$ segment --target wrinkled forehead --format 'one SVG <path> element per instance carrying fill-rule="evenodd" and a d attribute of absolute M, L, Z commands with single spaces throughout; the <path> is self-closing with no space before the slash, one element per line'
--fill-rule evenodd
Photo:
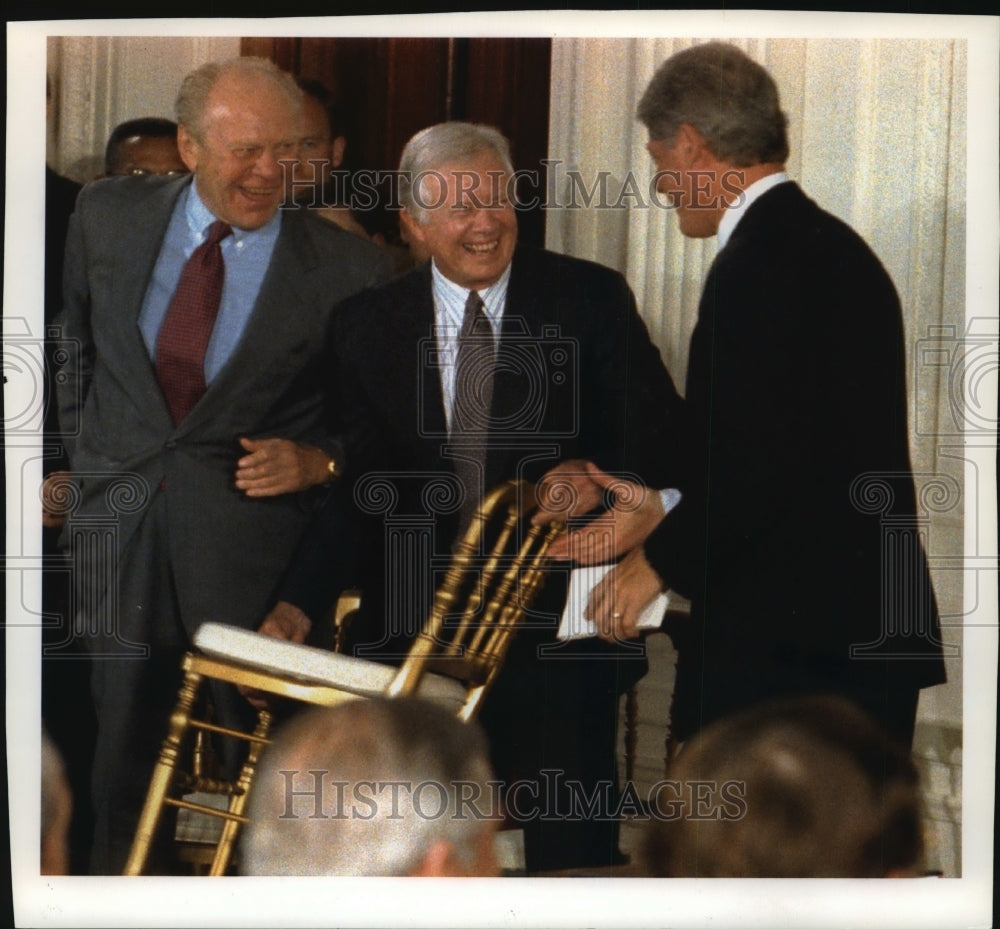
<path fill-rule="evenodd" d="M 419 180 L 420 189 L 425 196 L 441 205 L 460 205 L 474 202 L 478 204 L 502 202 L 507 196 L 511 181 L 511 175 L 498 157 L 489 153 L 474 158 L 448 162 L 423 173 Z M 434 206 L 432 202 L 426 206 Z"/>
<path fill-rule="evenodd" d="M 238 125 L 245 130 L 255 126 L 260 132 L 266 130 L 270 134 L 297 134 L 300 115 L 300 104 L 275 83 L 259 75 L 222 75 L 208 94 L 202 122 L 207 130 L 222 127 L 231 128 Z"/>

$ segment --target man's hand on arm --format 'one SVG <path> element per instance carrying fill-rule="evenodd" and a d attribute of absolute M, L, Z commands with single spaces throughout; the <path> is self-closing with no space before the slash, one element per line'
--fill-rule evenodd
<path fill-rule="evenodd" d="M 584 526 L 557 539 L 549 550 L 549 557 L 560 560 L 572 560 L 582 565 L 605 563 L 641 545 L 663 519 L 665 511 L 661 494 L 640 484 L 609 475 L 590 462 L 585 464 L 587 480 L 603 494 L 607 490 L 614 496 L 614 506 Z"/>
<path fill-rule="evenodd" d="M 235 478 L 236 487 L 250 497 L 266 497 L 302 491 L 324 483 L 336 476 L 336 463 L 332 471 L 330 467 L 331 458 L 327 453 L 316 447 L 280 438 L 255 439 L 241 438 L 239 443 L 249 453 L 238 460 Z"/>
<path fill-rule="evenodd" d="M 663 582 L 646 560 L 642 547 L 634 549 L 617 565 L 608 572 L 591 593 L 585 613 L 586 618 L 594 622 L 597 628 L 598 637 L 609 642 L 639 637 L 637 622 L 644 609 L 663 589 Z"/>
<path fill-rule="evenodd" d="M 588 463 L 582 460 L 567 460 L 550 469 L 537 483 L 535 491 L 538 509 L 532 520 L 533 524 L 540 525 L 555 520 L 564 522 L 573 517 L 588 513 L 602 504 L 602 487 L 595 483 L 588 471 Z"/>

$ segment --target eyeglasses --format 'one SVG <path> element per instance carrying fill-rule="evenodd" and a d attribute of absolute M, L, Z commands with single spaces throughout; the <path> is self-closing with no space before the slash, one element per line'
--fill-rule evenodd
<path fill-rule="evenodd" d="M 131 176 L 151 176 L 174 177 L 188 174 L 188 171 L 179 169 L 165 172 L 159 172 L 151 171 L 147 169 L 139 167 L 133 167 L 126 173 Z"/>

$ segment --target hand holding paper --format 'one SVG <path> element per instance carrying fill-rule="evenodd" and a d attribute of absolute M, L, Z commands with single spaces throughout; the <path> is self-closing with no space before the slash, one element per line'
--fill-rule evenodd
<path fill-rule="evenodd" d="M 560 640 L 596 636 L 608 641 L 636 638 L 641 631 L 659 628 L 669 602 L 669 595 L 661 589 L 661 581 L 646 561 L 641 549 L 637 549 L 616 565 L 606 564 L 575 569 L 571 574 L 567 602 L 558 633 Z"/>

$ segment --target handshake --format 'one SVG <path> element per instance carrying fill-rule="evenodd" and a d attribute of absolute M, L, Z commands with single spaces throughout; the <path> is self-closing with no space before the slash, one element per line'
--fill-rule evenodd
<path fill-rule="evenodd" d="M 638 483 L 609 475 L 592 463 L 575 460 L 560 463 L 539 481 L 536 490 L 538 510 L 532 521 L 542 523 L 555 519 L 566 522 L 571 530 L 555 542 L 549 551 L 550 557 L 586 566 L 610 562 L 624 555 L 621 561 L 605 574 L 591 592 L 584 613 L 584 618 L 592 623 L 601 639 L 612 641 L 638 637 L 642 614 L 663 590 L 663 581 L 646 560 L 642 545 L 680 498 L 676 490 L 654 491 Z M 603 512 L 578 528 L 572 528 L 574 519 L 604 507 Z"/>

